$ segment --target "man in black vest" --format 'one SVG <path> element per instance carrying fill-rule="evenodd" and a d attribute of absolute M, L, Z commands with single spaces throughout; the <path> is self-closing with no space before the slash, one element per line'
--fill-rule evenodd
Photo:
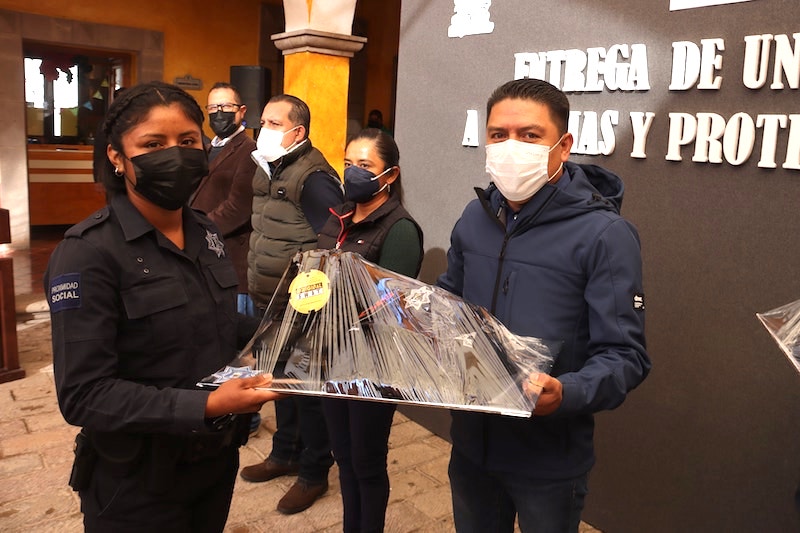
<path fill-rule="evenodd" d="M 309 140 L 310 112 L 306 103 L 294 96 L 284 94 L 271 97 L 262 114 L 261 128 L 253 158 L 258 165 L 253 181 L 253 198 L 252 231 L 248 256 L 248 289 L 255 304 L 262 312 L 284 309 L 289 294 L 275 293 L 282 276 L 296 252 L 316 248 L 317 236 L 329 215 L 328 209 L 343 202 L 341 182 L 336 172 Z M 273 448 L 266 460 L 242 469 L 241 477 L 252 482 L 262 482 L 284 475 L 298 473 L 297 481 L 279 502 L 276 509 L 285 514 L 297 513 L 310 507 L 328 489 L 327 474 L 333 462 L 326 427 L 319 398 L 294 395 L 275 403 L 277 430 L 273 437 Z M 274 373 L 280 377 L 282 370 L 279 366 Z"/>

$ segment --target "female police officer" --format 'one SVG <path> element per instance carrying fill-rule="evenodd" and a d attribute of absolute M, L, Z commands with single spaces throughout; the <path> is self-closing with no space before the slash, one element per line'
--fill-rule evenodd
<path fill-rule="evenodd" d="M 109 205 L 70 229 L 51 256 L 44 282 L 51 309 L 55 377 L 60 408 L 67 422 L 83 427 L 76 440 L 76 460 L 70 485 L 79 492 L 86 531 L 222 531 L 226 521 L 238 466 L 238 446 L 246 440 L 249 416 L 234 416 L 256 411 L 275 394 L 256 388 L 269 384 L 270 376 L 231 380 L 212 392 L 196 389 L 195 383 L 228 363 L 258 325 L 236 313 L 236 275 L 215 226 L 207 218 L 185 206 L 200 179 L 207 174 L 207 160 L 202 141 L 202 111 L 192 97 L 177 87 L 156 81 L 128 88 L 111 106 L 95 148 L 108 153 L 99 174 L 107 190 Z"/>

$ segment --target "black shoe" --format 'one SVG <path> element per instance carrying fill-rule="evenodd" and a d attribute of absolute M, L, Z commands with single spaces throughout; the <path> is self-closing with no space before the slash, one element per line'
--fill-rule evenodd
<path fill-rule="evenodd" d="M 300 467 L 295 463 L 291 463 L 283 464 L 275 462 L 268 458 L 264 461 L 257 464 L 245 467 L 241 470 L 240 475 L 243 479 L 252 482 L 263 482 L 286 475 L 296 475 Z"/>

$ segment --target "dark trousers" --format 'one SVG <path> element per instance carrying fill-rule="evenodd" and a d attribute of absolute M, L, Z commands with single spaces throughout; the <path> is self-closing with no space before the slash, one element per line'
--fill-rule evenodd
<path fill-rule="evenodd" d="M 334 456 L 339 467 L 339 474 L 344 511 L 343 533 L 374 533 L 383 531 L 390 487 L 387 467 L 388 441 L 396 404 L 368 401 L 325 398 L 322 401 Z"/>
<path fill-rule="evenodd" d="M 333 463 L 328 433 L 322 410 L 320 398 L 311 396 L 289 395 L 287 398 L 275 401 L 277 431 L 273 436 L 273 446 L 270 456 L 270 460 L 283 464 L 297 462 L 299 466 L 299 478 L 313 484 L 327 481 L 328 472 Z"/>
<path fill-rule="evenodd" d="M 531 478 L 520 472 L 503 472 L 489 471 L 465 458 L 453 448 L 449 468 L 456 531 L 460 533 L 513 533 L 515 516 L 517 516 L 521 532 L 552 533 L 578 533 L 580 518 L 588 488 L 586 475 L 564 480 L 547 480 Z"/>
<path fill-rule="evenodd" d="M 155 491 L 148 487 L 150 480 L 147 473 L 152 471 L 145 459 L 132 474 L 122 477 L 117 475 L 100 461 L 96 464 L 90 484 L 86 490 L 80 491 L 81 509 L 84 515 L 84 525 L 86 533 L 139 533 L 143 531 L 150 533 L 213 533 L 222 532 L 226 523 L 239 464 L 238 447 L 232 446 L 223 450 L 217 457 L 192 463 L 179 463 L 175 466 L 174 475 L 168 484 Z"/>

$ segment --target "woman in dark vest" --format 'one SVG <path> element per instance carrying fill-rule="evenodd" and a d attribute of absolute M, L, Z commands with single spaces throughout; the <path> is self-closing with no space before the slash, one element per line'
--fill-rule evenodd
<path fill-rule="evenodd" d="M 318 247 L 356 252 L 373 263 L 406 276 L 417 277 L 423 254 L 422 230 L 403 206 L 398 147 L 392 137 L 378 129 L 370 128 L 362 131 L 347 143 L 345 157 L 344 184 L 346 203 L 331 209 L 332 214 L 319 236 Z M 323 398 L 323 404 L 334 456 L 338 465 L 344 510 L 344 532 L 383 532 L 389 492 L 389 480 L 387 470 L 388 440 L 396 404 L 328 398 Z"/>

